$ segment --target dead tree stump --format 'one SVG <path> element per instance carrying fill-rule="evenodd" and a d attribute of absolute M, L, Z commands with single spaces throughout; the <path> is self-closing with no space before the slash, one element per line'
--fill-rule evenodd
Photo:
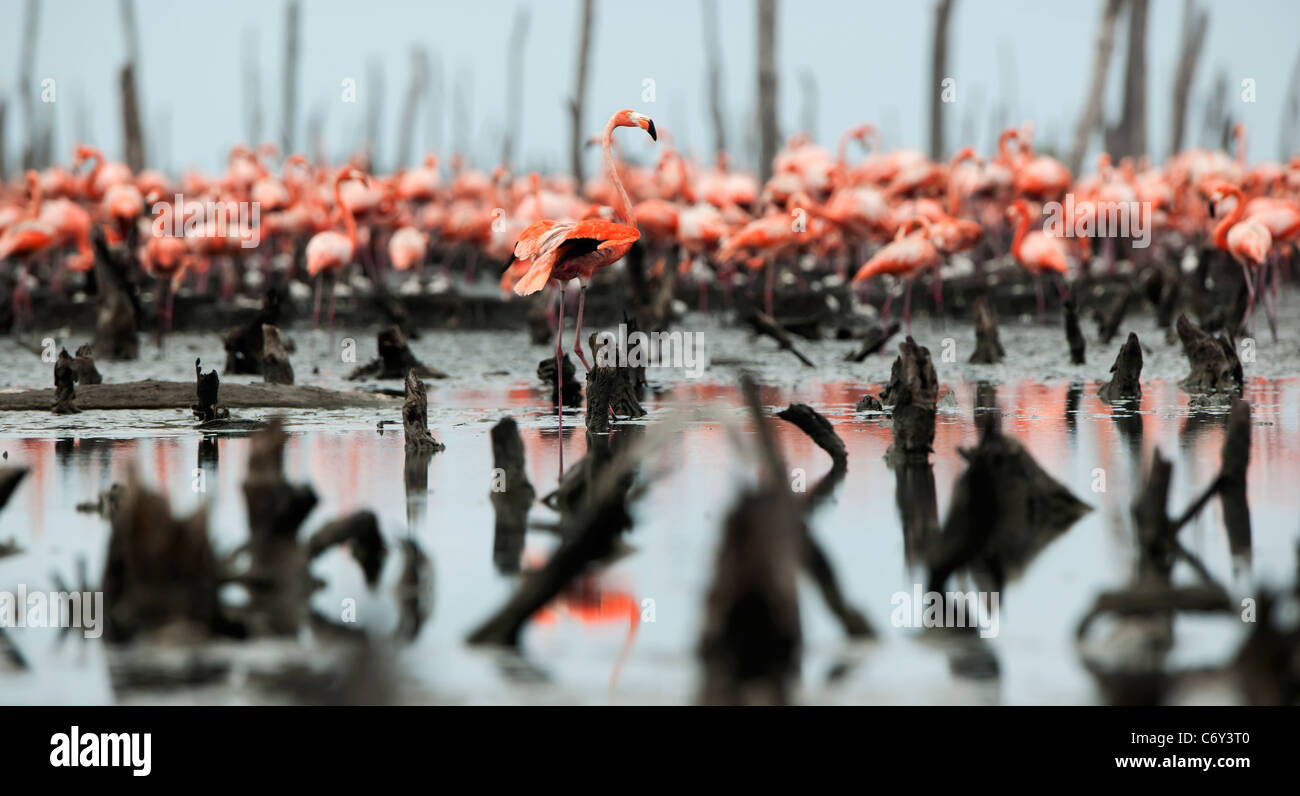
<path fill-rule="evenodd" d="M 1064 319 L 1065 333 L 1071 356 L 1071 363 L 1077 365 L 1086 364 L 1086 341 L 1081 330 L 1074 300 L 1068 297 L 1064 303 Z"/>
<path fill-rule="evenodd" d="M 1224 335 L 1214 337 L 1193 325 L 1184 315 L 1179 315 L 1175 327 L 1191 369 L 1187 377 L 1180 381 L 1179 385 L 1185 392 L 1193 393 L 1241 395 L 1244 383 L 1243 368 L 1230 339 Z"/>
<path fill-rule="evenodd" d="M 875 327 L 870 328 L 858 347 L 845 356 L 845 361 L 856 362 L 862 362 L 869 356 L 882 350 L 888 342 L 899 330 L 901 325 L 896 321 L 891 321 L 887 328 Z"/>
<path fill-rule="evenodd" d="M 493 454 L 493 472 L 490 498 L 495 516 L 493 557 L 498 570 L 504 574 L 517 573 L 520 568 L 528 514 L 536 495 L 535 489 L 529 480 L 525 468 L 525 449 L 517 425 L 512 418 L 505 417 L 493 427 L 490 434 Z"/>
<path fill-rule="evenodd" d="M 997 321 L 986 297 L 981 296 L 974 302 L 974 321 L 976 338 L 975 349 L 968 362 L 975 364 L 992 364 L 1000 362 L 1005 355 L 1005 350 L 1000 342 Z"/>
<path fill-rule="evenodd" d="M 413 371 L 418 378 L 445 378 L 447 374 L 421 363 L 410 350 L 405 337 L 398 326 L 392 325 L 381 331 L 377 337 L 378 358 L 353 370 L 347 377 L 350 380 L 374 379 L 378 380 L 405 379 L 408 373 Z"/>
<path fill-rule="evenodd" d="M 201 359 L 195 358 L 197 403 L 191 407 L 195 417 L 202 423 L 209 422 L 219 419 L 226 419 L 230 417 L 229 411 L 224 407 L 218 406 L 220 381 L 219 377 L 215 369 L 205 375 L 201 369 Z"/>
<path fill-rule="evenodd" d="M 412 370 L 407 373 L 405 384 L 405 400 L 402 411 L 405 445 L 406 450 L 411 452 L 424 451 L 437 452 L 445 449 L 445 446 L 434 438 L 428 429 L 427 416 L 427 393 L 423 383 Z"/>
<path fill-rule="evenodd" d="M 73 358 L 67 353 L 66 349 L 61 349 L 54 366 L 55 401 L 51 409 L 54 414 L 68 414 L 80 412 L 75 403 L 75 371 Z"/>
<path fill-rule="evenodd" d="M 1140 400 L 1142 394 L 1140 380 L 1143 358 L 1141 346 L 1135 333 L 1131 332 L 1121 348 L 1111 369 L 1111 378 L 1100 386 L 1098 396 L 1107 403 L 1122 400 Z"/>
<path fill-rule="evenodd" d="M 73 365 L 76 381 L 83 385 L 91 385 L 103 383 L 102 376 L 96 367 L 93 357 L 93 347 L 89 344 L 84 344 L 76 349 Z"/>
<path fill-rule="evenodd" d="M 279 330 L 276 326 L 265 323 L 262 327 L 262 335 L 263 345 L 260 360 L 260 367 L 264 381 L 268 383 L 292 385 L 294 381 L 294 372 L 287 352 L 281 340 Z"/>
<path fill-rule="evenodd" d="M 894 441 L 887 455 L 907 459 L 926 459 L 931 451 L 934 438 L 938 391 L 937 377 L 928 349 L 917 344 L 909 335 L 900 346 L 900 352 L 891 369 L 890 381 L 880 396 L 882 405 L 892 406 L 892 431 Z"/>

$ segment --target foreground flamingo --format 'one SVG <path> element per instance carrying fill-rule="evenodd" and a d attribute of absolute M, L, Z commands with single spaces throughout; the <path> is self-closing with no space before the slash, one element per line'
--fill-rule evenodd
<path fill-rule="evenodd" d="M 1007 208 L 1007 215 L 1017 223 L 1011 251 L 1015 259 L 1035 277 L 1038 319 L 1042 321 L 1045 314 L 1045 304 L 1042 287 L 1041 275 L 1044 269 L 1064 276 L 1068 268 L 1065 247 L 1059 238 L 1053 237 L 1040 230 L 1028 232 L 1031 214 L 1027 203 L 1022 199 L 1017 199 Z M 1064 296 L 1064 287 L 1058 283 L 1058 291 Z"/>
<path fill-rule="evenodd" d="M 309 276 L 317 280 L 314 307 L 314 322 L 318 329 L 321 304 L 321 282 L 326 270 L 335 276 L 351 263 L 356 250 L 357 229 L 351 208 L 342 201 L 341 184 L 347 180 L 360 180 L 367 183 L 366 175 L 354 168 L 349 166 L 341 169 L 334 178 L 334 190 L 335 204 L 343 216 L 346 234 L 333 230 L 322 231 L 313 236 L 306 247 L 306 268 Z M 335 304 L 334 291 L 331 286 L 329 313 L 329 324 L 331 339 L 333 335 Z"/>
<path fill-rule="evenodd" d="M 930 222 L 922 216 L 907 221 L 899 228 L 894 241 L 883 247 L 861 267 L 853 279 L 854 284 L 864 282 L 875 276 L 882 274 L 903 275 L 905 285 L 904 318 L 906 333 L 910 336 L 910 299 L 913 280 L 922 273 L 938 266 L 940 256 L 938 250 L 930 241 Z M 887 295 L 882 313 L 882 324 L 887 321 L 890 299 Z"/>
<path fill-rule="evenodd" d="M 615 189 L 613 206 L 616 222 L 600 220 L 568 221 L 540 220 L 528 226 L 515 244 L 512 272 L 521 274 L 512 288 L 517 295 L 529 295 L 542 289 L 549 283 L 555 283 L 559 291 L 559 322 L 556 329 L 557 413 L 560 435 L 560 473 L 563 473 L 563 353 L 562 339 L 566 284 L 574 278 L 579 279 L 580 295 L 575 336 L 574 351 L 586 367 L 590 369 L 581 346 L 581 327 L 588 281 L 595 270 L 613 263 L 622 258 L 640 237 L 631 202 L 616 168 L 612 154 L 613 131 L 618 127 L 639 127 L 647 131 L 653 140 L 657 140 L 655 126 L 650 118 L 630 110 L 620 110 L 607 123 L 602 138 L 603 153 L 609 180 Z"/>

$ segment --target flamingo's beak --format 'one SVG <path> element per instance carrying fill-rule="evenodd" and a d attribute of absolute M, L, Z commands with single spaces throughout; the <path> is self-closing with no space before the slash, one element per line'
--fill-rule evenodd
<path fill-rule="evenodd" d="M 646 116 L 635 112 L 632 117 L 638 126 L 647 131 L 650 136 L 653 140 L 657 141 L 657 132 L 653 120 Z"/>

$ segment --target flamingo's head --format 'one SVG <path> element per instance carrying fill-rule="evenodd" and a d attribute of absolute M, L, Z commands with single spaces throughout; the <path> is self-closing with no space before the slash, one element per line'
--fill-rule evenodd
<path fill-rule="evenodd" d="M 966 160 L 977 160 L 973 146 L 966 146 L 956 153 L 951 160 L 951 165 L 954 166 Z"/>
<path fill-rule="evenodd" d="M 1017 199 L 1008 206 L 1005 214 L 1010 218 L 1017 219 L 1029 216 L 1029 208 L 1027 202 L 1023 199 Z"/>
<path fill-rule="evenodd" d="M 257 147 L 257 154 L 262 157 L 269 158 L 274 158 L 278 157 L 278 149 L 274 143 L 266 142 Z"/>
<path fill-rule="evenodd" d="M 365 173 L 353 166 L 344 166 L 338 173 L 336 180 L 336 184 L 351 180 L 360 180 L 364 185 L 369 186 L 370 182 L 369 178 Z"/>
<path fill-rule="evenodd" d="M 85 145 L 78 145 L 74 152 L 74 169 L 78 168 L 85 161 L 91 159 L 102 159 L 102 155 L 96 148 Z"/>
<path fill-rule="evenodd" d="M 657 140 L 657 132 L 653 121 L 649 117 L 626 108 L 615 115 L 615 126 L 620 127 L 638 127 L 648 132 L 652 140 Z"/>
<path fill-rule="evenodd" d="M 507 169 L 502 165 L 497 165 L 493 170 L 491 177 L 491 180 L 494 184 L 507 175 Z"/>

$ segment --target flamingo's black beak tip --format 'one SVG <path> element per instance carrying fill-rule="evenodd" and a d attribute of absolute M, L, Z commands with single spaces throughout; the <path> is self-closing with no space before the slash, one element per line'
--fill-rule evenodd
<path fill-rule="evenodd" d="M 653 120 L 647 119 L 647 131 L 652 139 L 652 140 L 657 141 L 657 134 L 655 126 Z"/>

